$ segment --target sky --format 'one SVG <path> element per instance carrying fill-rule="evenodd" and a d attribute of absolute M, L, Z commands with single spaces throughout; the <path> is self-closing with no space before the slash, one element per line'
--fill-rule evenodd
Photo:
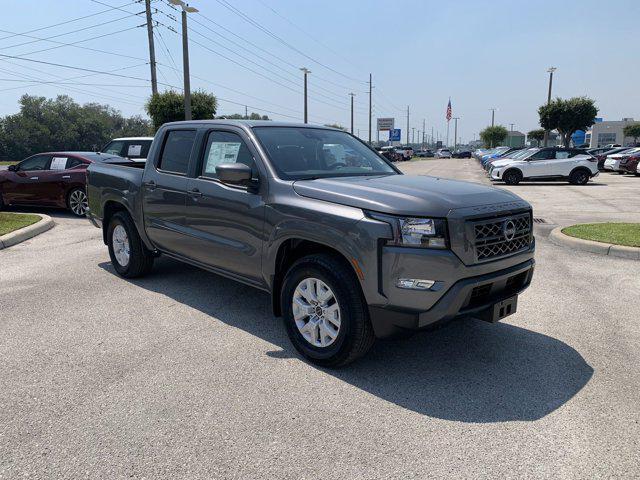
<path fill-rule="evenodd" d="M 446 108 L 449 97 L 458 123 L 458 137 L 466 144 L 491 122 L 491 108 L 495 108 L 495 123 L 525 132 L 538 127 L 537 108 L 547 100 L 548 67 L 555 66 L 553 97 L 587 96 L 594 99 L 602 117 L 611 121 L 630 116 L 640 120 L 640 63 L 637 56 L 640 0 L 527 1 L 335 0 L 191 0 L 199 12 L 189 14 L 191 88 L 213 92 L 219 99 L 218 114 L 243 113 L 245 109 L 279 120 L 299 121 L 303 119 L 302 67 L 308 68 L 309 116 L 310 123 L 350 125 L 350 93 L 355 93 L 355 132 L 368 139 L 368 76 L 373 78 L 373 140 L 376 117 L 394 117 L 405 141 L 408 105 L 410 129 L 432 131 L 443 140 L 446 136 Z M 148 44 L 144 13 L 144 3 L 127 0 L 21 0 L 19 8 L 5 0 L 0 18 L 0 116 L 17 112 L 21 94 L 53 96 L 66 93 L 79 102 L 107 103 L 127 115 L 145 115 L 144 104 L 150 93 Z M 167 0 L 153 0 L 159 89 L 182 89 L 182 59 L 179 12 L 170 7 Z M 449 140 L 453 145 L 453 120 Z"/>

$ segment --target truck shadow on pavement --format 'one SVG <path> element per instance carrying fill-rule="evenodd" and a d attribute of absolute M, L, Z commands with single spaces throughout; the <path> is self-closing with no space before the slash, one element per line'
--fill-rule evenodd
<path fill-rule="evenodd" d="M 469 319 L 452 322 L 437 330 L 417 334 L 409 339 L 379 341 L 366 356 L 353 364 L 338 370 L 320 370 L 380 398 L 421 414 L 442 419 L 473 423 L 538 420 L 565 404 L 587 384 L 594 371 L 576 350 L 560 340 L 507 323 L 489 324 L 479 320 Z M 282 348 L 267 354 L 272 358 L 301 358 L 291 345 L 281 321 L 272 316 L 270 297 L 265 293 L 205 271 L 163 257 L 158 259 L 153 272 L 147 277 L 129 281 L 138 287 L 161 294 Z M 115 275 L 112 265 L 105 261 L 100 267 Z"/>

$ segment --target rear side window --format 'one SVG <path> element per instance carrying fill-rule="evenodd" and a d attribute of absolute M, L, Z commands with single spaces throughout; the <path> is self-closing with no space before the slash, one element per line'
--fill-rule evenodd
<path fill-rule="evenodd" d="M 133 141 L 127 142 L 124 154 L 123 156 L 131 158 L 147 158 L 148 154 L 152 141 L 150 140 L 143 140 L 139 141 Z"/>
<path fill-rule="evenodd" d="M 24 171 L 34 171 L 43 170 L 47 169 L 47 166 L 51 157 L 48 155 L 36 155 L 23 161 L 19 165 L 19 170 Z"/>
<path fill-rule="evenodd" d="M 196 134 L 196 130 L 173 130 L 168 132 L 166 136 L 162 153 L 158 167 L 161 170 L 172 173 L 181 174 L 186 174 L 188 170 L 190 155 L 193 147 Z"/>

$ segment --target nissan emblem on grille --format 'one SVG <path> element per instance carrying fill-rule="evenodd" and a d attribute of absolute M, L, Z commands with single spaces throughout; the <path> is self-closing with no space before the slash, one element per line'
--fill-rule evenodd
<path fill-rule="evenodd" d="M 500 218 L 495 218 L 477 221 L 473 221 L 473 229 L 475 236 L 476 261 L 484 261 L 509 255 L 525 250 L 529 247 L 531 240 L 531 213 L 523 213 L 523 214 Z"/>

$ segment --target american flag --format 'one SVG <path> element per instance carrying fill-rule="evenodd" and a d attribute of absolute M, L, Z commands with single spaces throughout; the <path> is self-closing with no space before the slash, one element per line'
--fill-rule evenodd
<path fill-rule="evenodd" d="M 448 123 L 451 120 L 452 116 L 452 111 L 451 102 L 449 98 L 449 100 L 446 112 L 446 119 Z"/>

